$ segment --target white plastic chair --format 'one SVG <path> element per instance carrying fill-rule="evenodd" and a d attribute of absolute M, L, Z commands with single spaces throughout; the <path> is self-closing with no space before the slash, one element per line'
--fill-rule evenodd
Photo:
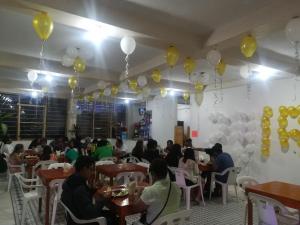
<path fill-rule="evenodd" d="M 57 163 L 57 161 L 51 160 L 46 160 L 44 161 L 40 161 L 33 166 L 32 169 L 32 178 L 35 178 L 36 176 L 36 172 L 37 168 L 44 169 L 48 169 L 49 165 L 56 163 Z"/>
<path fill-rule="evenodd" d="M 125 158 L 121 161 L 124 163 L 137 163 L 141 161 L 137 158 L 133 156 L 130 156 Z"/>
<path fill-rule="evenodd" d="M 54 164 L 50 164 L 48 168 L 49 170 L 52 169 L 64 168 L 71 169 L 73 166 L 71 164 L 67 163 L 52 163 Z"/>
<path fill-rule="evenodd" d="M 7 170 L 8 182 L 7 191 L 10 191 L 12 179 L 15 174 L 20 172 L 14 172 L 11 170 L 16 169 L 17 169 L 21 171 L 22 174 L 25 174 L 25 169 L 24 165 L 14 165 L 10 164 L 9 160 L 9 156 L 7 156 L 7 157 L 3 159 L 6 161 L 7 165 Z"/>
<path fill-rule="evenodd" d="M 27 179 L 22 176 L 22 173 L 16 173 L 15 175 L 17 179 L 21 189 L 21 191 L 23 195 L 23 204 L 21 220 L 21 225 L 23 225 L 25 221 L 26 213 L 29 201 L 37 200 L 37 199 L 41 198 L 40 191 L 39 193 L 38 188 L 42 188 L 43 187 L 42 185 L 34 184 L 32 183 L 37 183 L 38 181 L 38 179 Z M 25 189 L 31 191 L 26 192 Z M 30 185 L 27 184 L 30 183 Z"/>
<path fill-rule="evenodd" d="M 189 224 L 190 218 L 192 211 L 193 210 L 183 210 L 175 213 L 170 214 L 160 217 L 155 221 L 151 224 L 154 225 L 185 225 Z"/>
<path fill-rule="evenodd" d="M 251 200 L 255 202 L 257 207 L 258 213 L 259 224 L 262 225 L 298 225 L 300 220 L 296 218 L 288 215 L 288 211 L 284 205 L 278 201 L 274 199 L 256 194 L 254 193 L 249 193 L 248 196 Z M 280 209 L 281 214 L 277 214 L 276 215 L 275 208 Z"/>
<path fill-rule="evenodd" d="M 56 214 L 57 208 L 58 203 L 60 202 L 62 190 L 62 186 L 65 179 L 54 179 L 56 180 L 52 180 L 49 184 L 49 187 L 55 191 L 55 193 L 53 203 L 52 210 L 51 225 L 54 225 L 55 223 Z"/>
<path fill-rule="evenodd" d="M 140 162 L 136 163 L 136 164 L 143 167 L 148 168 L 150 167 L 150 164 L 142 162 Z"/>
<path fill-rule="evenodd" d="M 141 172 L 123 172 L 119 173 L 116 177 L 116 180 L 119 181 L 124 181 L 121 183 L 126 184 L 130 183 L 128 182 L 135 180 L 133 181 L 139 182 L 143 181 L 145 179 L 145 175 Z"/>
<path fill-rule="evenodd" d="M 99 160 L 100 161 L 113 161 L 114 163 L 117 162 L 117 158 L 115 157 L 104 157 Z"/>
<path fill-rule="evenodd" d="M 100 225 L 107 225 L 106 219 L 104 217 L 100 217 L 93 219 L 87 220 L 83 220 L 79 219 L 76 217 L 75 216 L 67 206 L 61 201 L 60 203 L 64 208 L 67 214 L 69 214 L 72 220 L 73 221 L 78 224 L 83 224 L 98 223 Z"/>
<path fill-rule="evenodd" d="M 141 162 L 149 164 L 151 163 L 147 160 L 143 158 L 141 158 Z"/>
<path fill-rule="evenodd" d="M 176 168 L 175 171 L 176 183 L 180 188 L 184 189 L 185 193 L 186 205 L 186 209 L 189 210 L 190 208 L 190 195 L 191 189 L 199 187 L 201 192 L 201 196 L 203 204 L 205 207 L 205 203 L 203 195 L 202 183 L 200 177 L 198 177 L 198 181 L 195 185 L 187 186 L 186 184 L 185 177 L 189 177 L 189 176 L 188 172 L 182 169 Z"/>
<path fill-rule="evenodd" d="M 106 161 L 101 160 L 99 162 L 98 160 L 95 164 L 96 166 L 103 165 L 108 165 L 115 164 L 115 162 L 110 160 L 104 160 Z"/>
<path fill-rule="evenodd" d="M 222 172 L 222 173 L 213 172 L 211 176 L 210 192 L 209 199 L 211 199 L 211 197 L 213 190 L 214 185 L 213 187 L 214 182 L 220 184 L 222 187 L 222 201 L 224 205 L 227 204 L 228 188 L 229 185 L 233 185 L 235 189 L 236 197 L 238 198 L 237 192 L 236 181 L 237 176 L 239 169 L 238 169 L 235 167 L 230 167 Z M 228 176 L 227 181 L 226 183 L 216 180 L 216 176 L 222 176 L 227 174 L 228 172 Z"/>

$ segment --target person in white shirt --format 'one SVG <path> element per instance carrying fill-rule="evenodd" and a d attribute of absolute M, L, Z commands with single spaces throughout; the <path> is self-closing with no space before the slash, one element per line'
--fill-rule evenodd
<path fill-rule="evenodd" d="M 14 148 L 12 144 L 12 142 L 10 138 L 6 137 L 3 139 L 3 143 L 1 149 L 1 154 L 4 154 L 9 155 L 13 152 Z"/>
<path fill-rule="evenodd" d="M 147 209 L 147 213 L 143 215 L 139 222 L 143 224 L 151 224 L 158 218 L 162 216 L 174 213 L 178 210 L 180 205 L 181 191 L 179 187 L 175 184 L 171 182 L 167 175 L 168 171 L 166 161 L 161 159 L 156 159 L 152 161 L 150 166 L 149 171 L 152 177 L 153 185 L 145 188 L 142 193 L 139 200 L 137 202 L 137 207 Z"/>

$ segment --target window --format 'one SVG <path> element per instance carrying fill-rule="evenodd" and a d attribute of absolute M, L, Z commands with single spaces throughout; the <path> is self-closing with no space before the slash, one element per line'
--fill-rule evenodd
<path fill-rule="evenodd" d="M 97 137 L 99 138 L 104 136 L 109 137 L 114 137 L 119 134 L 119 127 L 126 124 L 126 107 L 124 104 L 103 102 L 91 103 L 87 103 L 80 100 L 77 104 L 78 111 L 77 118 L 77 124 L 79 127 L 81 137 L 86 137 L 88 136 L 93 137 Z"/>
<path fill-rule="evenodd" d="M 38 137 L 45 136 L 48 138 L 52 138 L 59 135 L 65 135 L 65 131 L 67 115 L 67 100 L 47 97 L 39 98 L 32 98 L 28 95 L 6 94 L 0 93 L 0 115 L 6 114 L 10 115 L 3 121 L 8 127 L 8 134 L 11 138 L 16 139 L 30 139 Z"/>

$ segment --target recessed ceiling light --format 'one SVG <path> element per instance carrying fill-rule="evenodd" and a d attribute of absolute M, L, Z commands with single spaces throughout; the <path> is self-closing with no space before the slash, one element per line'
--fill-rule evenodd
<path fill-rule="evenodd" d="M 125 104 L 129 104 L 130 102 L 130 100 L 129 99 L 125 99 L 124 102 Z"/>
<path fill-rule="evenodd" d="M 35 91 L 31 91 L 33 92 L 31 94 L 32 98 L 36 98 L 38 95 L 39 94 Z"/>
<path fill-rule="evenodd" d="M 254 77 L 257 79 L 259 79 L 265 81 L 272 77 L 276 75 L 277 72 L 278 71 L 269 67 L 261 66 L 256 67 L 258 68 L 253 69 L 253 70 L 255 73 Z"/>
<path fill-rule="evenodd" d="M 90 41 L 95 44 L 100 44 L 106 37 L 107 39 L 107 35 L 105 31 L 101 29 L 97 28 L 92 29 L 94 30 L 90 30 L 85 33 L 84 38 Z"/>
<path fill-rule="evenodd" d="M 45 80 L 50 83 L 51 81 L 52 83 L 52 79 L 53 79 L 51 75 L 47 74 L 45 77 Z"/>
<path fill-rule="evenodd" d="M 175 91 L 173 90 L 169 90 L 169 92 L 168 92 L 170 96 L 174 96 L 175 95 Z"/>

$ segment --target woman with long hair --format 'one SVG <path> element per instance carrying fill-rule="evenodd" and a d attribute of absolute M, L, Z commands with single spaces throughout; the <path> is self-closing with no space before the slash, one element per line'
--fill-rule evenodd
<path fill-rule="evenodd" d="M 141 161 L 141 160 L 143 157 L 144 151 L 143 140 L 137 140 L 136 144 L 132 151 L 132 156 L 136 157 L 137 158 Z"/>

